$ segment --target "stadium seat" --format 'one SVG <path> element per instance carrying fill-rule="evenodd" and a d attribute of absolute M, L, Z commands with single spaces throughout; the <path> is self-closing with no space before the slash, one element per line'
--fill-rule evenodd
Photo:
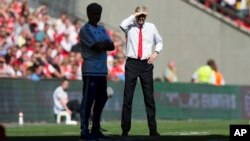
<path fill-rule="evenodd" d="M 61 122 L 61 118 L 63 117 L 67 118 L 66 119 L 65 123 L 68 125 L 77 125 L 77 122 L 72 120 L 71 121 L 71 117 L 70 114 L 65 111 L 62 111 L 58 113 L 57 116 L 57 121 L 56 119 L 57 124 L 60 124 Z"/>

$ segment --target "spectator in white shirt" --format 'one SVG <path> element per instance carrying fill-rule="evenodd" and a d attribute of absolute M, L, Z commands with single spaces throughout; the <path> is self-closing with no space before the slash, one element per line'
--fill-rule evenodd
<path fill-rule="evenodd" d="M 53 106 L 55 116 L 61 111 L 65 111 L 69 113 L 74 121 L 75 119 L 76 121 L 76 116 L 75 114 L 80 112 L 80 105 L 78 101 L 79 100 L 73 99 L 75 100 L 69 100 L 68 94 L 67 91 L 69 87 L 69 81 L 66 79 L 64 79 L 61 83 L 55 90 L 53 94 L 54 106 L 54 108 Z"/>
<path fill-rule="evenodd" d="M 6 64 L 6 62 L 5 58 L 0 56 L 0 78 L 3 77 L 13 77 L 11 78 L 15 77 L 15 71 L 14 70 L 10 65 Z"/>

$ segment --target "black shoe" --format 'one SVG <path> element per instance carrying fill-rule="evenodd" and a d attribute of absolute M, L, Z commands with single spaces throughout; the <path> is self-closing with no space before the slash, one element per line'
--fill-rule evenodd
<path fill-rule="evenodd" d="M 98 141 L 100 141 L 110 140 L 112 139 L 104 135 L 103 134 L 101 131 L 95 131 L 97 132 L 93 132 L 90 134 L 98 139 Z"/>
<path fill-rule="evenodd" d="M 154 136 L 157 137 L 161 135 L 157 132 L 150 132 L 150 136 Z"/>
<path fill-rule="evenodd" d="M 99 129 L 103 132 L 107 132 L 108 130 L 101 128 Z"/>
<path fill-rule="evenodd" d="M 86 135 L 81 135 L 80 137 L 80 141 L 96 141 L 99 139 L 94 136 L 90 134 L 84 134 Z"/>
<path fill-rule="evenodd" d="M 122 136 L 127 137 L 128 136 L 128 132 L 123 131 L 122 134 Z"/>

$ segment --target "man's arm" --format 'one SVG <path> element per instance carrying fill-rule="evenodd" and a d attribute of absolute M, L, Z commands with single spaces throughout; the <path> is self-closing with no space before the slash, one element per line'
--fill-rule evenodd
<path fill-rule="evenodd" d="M 131 23 L 132 23 L 136 16 L 134 14 L 125 19 L 121 22 L 120 27 L 123 31 L 126 31 Z"/>
<path fill-rule="evenodd" d="M 147 63 L 150 64 L 154 64 L 152 63 L 156 60 L 157 56 L 161 53 L 160 52 L 163 48 L 163 42 L 162 38 L 158 32 L 157 28 L 154 26 L 153 27 L 154 33 L 153 37 L 154 37 L 155 46 L 155 50 L 150 56 Z"/>
<path fill-rule="evenodd" d="M 191 82 L 194 83 L 198 83 L 199 82 L 198 79 L 198 70 L 194 72 L 191 78 Z"/>
<path fill-rule="evenodd" d="M 64 98 L 60 98 L 60 101 L 66 111 L 67 111 L 71 116 L 72 112 L 67 106 L 68 98 L 66 97 L 62 97 Z"/>
<path fill-rule="evenodd" d="M 140 14 L 148 15 L 148 13 L 144 12 L 140 11 L 142 12 L 136 12 L 127 18 L 122 21 L 120 25 L 120 28 L 124 31 L 126 31 L 129 27 L 129 26 L 137 16 L 142 15 Z"/>
<path fill-rule="evenodd" d="M 111 51 L 115 49 L 114 45 L 112 41 L 107 33 L 103 33 L 107 35 L 105 35 L 103 41 L 97 41 L 94 37 L 93 39 L 93 35 L 91 36 L 92 33 L 90 32 L 85 31 L 87 30 L 81 29 L 80 32 L 79 37 L 79 41 L 81 45 L 86 44 L 90 49 L 94 51 L 99 51 L 97 52 L 105 50 L 106 51 Z M 103 32 L 105 32 L 105 29 L 103 29 Z"/>
<path fill-rule="evenodd" d="M 209 80 L 209 84 L 213 84 L 214 86 L 216 83 L 216 79 L 215 72 L 213 71 L 210 76 Z"/>
<path fill-rule="evenodd" d="M 162 38 L 159 33 L 156 27 L 154 25 L 154 39 L 156 47 L 155 45 L 155 51 L 158 52 L 158 55 L 163 48 L 163 42 Z"/>
<path fill-rule="evenodd" d="M 103 51 L 101 50 L 111 51 L 115 49 L 113 42 L 111 42 L 107 40 L 106 40 L 102 42 L 98 42 L 94 44 L 94 45 L 90 47 L 91 50 L 96 51 Z"/>

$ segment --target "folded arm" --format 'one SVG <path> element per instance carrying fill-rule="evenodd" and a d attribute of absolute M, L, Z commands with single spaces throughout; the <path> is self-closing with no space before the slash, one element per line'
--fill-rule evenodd
<path fill-rule="evenodd" d="M 111 42 L 107 40 L 104 41 L 95 43 L 94 45 L 90 47 L 91 50 L 96 51 L 104 51 L 102 50 L 110 51 L 114 50 L 115 47 L 114 46 L 113 42 Z"/>

